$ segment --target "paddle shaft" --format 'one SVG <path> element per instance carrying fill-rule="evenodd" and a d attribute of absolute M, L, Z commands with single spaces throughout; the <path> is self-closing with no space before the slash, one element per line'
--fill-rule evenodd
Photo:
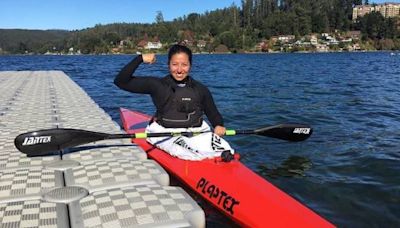
<path fill-rule="evenodd" d="M 152 133 L 148 133 L 142 132 L 131 134 L 110 134 L 104 139 L 124 139 L 122 138 L 143 139 L 153 137 L 170 137 L 183 136 L 190 137 L 198 135 L 204 133 L 209 132 L 211 131 L 205 131 L 203 132 L 168 132 Z"/>
<path fill-rule="evenodd" d="M 142 132 L 131 134 L 108 134 L 108 136 L 103 140 L 110 139 L 121 139 L 126 138 L 139 139 L 143 139 L 153 137 L 173 137 L 182 136 L 191 137 L 205 133 L 210 132 L 212 131 L 204 131 L 202 132 L 168 132 L 152 133 L 148 133 Z M 254 134 L 258 134 L 253 130 L 226 130 L 225 135 L 226 136 L 242 135 Z"/>

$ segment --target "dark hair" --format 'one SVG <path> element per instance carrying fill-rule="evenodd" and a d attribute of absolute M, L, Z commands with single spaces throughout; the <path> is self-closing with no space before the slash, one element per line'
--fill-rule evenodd
<path fill-rule="evenodd" d="M 183 45 L 178 44 L 174 44 L 176 45 L 171 46 L 168 53 L 168 64 L 169 64 L 171 59 L 173 55 L 180 53 L 184 53 L 187 54 L 189 59 L 190 65 L 192 65 L 192 51 L 187 47 Z"/>

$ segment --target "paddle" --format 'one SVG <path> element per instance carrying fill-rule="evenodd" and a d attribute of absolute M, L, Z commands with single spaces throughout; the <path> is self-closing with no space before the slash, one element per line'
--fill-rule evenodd
<path fill-rule="evenodd" d="M 17 136 L 14 141 L 16 148 L 29 156 L 39 156 L 50 155 L 67 148 L 102 140 L 114 139 L 131 138 L 166 137 L 179 136 L 185 136 L 189 137 L 200 134 L 205 132 L 184 132 L 146 133 L 124 134 L 111 134 L 75 129 L 68 129 L 58 128 L 56 129 L 47 129 L 24 133 Z M 292 141 L 302 141 L 308 138 L 312 133 L 312 129 L 310 126 L 302 124 L 280 124 L 253 130 L 227 130 L 225 135 L 229 136 L 233 135 L 248 134 L 252 134 Z"/>

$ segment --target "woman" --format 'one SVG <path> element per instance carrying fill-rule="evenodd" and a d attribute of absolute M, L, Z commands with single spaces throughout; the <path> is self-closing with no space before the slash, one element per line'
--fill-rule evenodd
<path fill-rule="evenodd" d="M 179 45 L 173 45 L 170 49 L 168 55 L 168 64 L 170 74 L 162 78 L 152 77 L 142 77 L 132 76 L 135 71 L 141 63 L 153 64 L 156 60 L 155 54 L 147 54 L 139 55 L 122 69 L 115 79 L 114 83 L 121 89 L 135 93 L 150 94 L 153 102 L 156 108 L 156 112 L 151 122 L 145 131 L 150 132 L 210 131 L 210 128 L 203 118 L 204 113 L 214 128 L 214 134 L 203 134 L 189 138 L 183 136 L 170 138 L 148 138 L 149 142 L 167 151 L 172 155 L 183 159 L 192 160 L 199 160 L 212 157 L 219 156 L 225 151 L 223 157 L 227 156 L 229 160 L 233 151 L 225 140 L 219 137 L 225 134 L 226 129 L 223 125 L 223 119 L 216 107 L 211 94 L 207 88 L 199 82 L 190 77 L 189 74 L 192 64 L 192 53 L 190 49 L 185 46 Z"/>

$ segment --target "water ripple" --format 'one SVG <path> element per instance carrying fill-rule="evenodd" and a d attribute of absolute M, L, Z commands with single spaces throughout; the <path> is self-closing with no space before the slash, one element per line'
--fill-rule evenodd
<path fill-rule="evenodd" d="M 400 124 L 400 58 L 384 52 L 375 53 L 276 54 L 232 55 L 195 55 L 192 76 L 209 87 L 228 127 L 236 129 L 251 129 L 284 122 L 302 122 L 310 124 L 314 127 L 314 135 L 304 142 L 293 143 L 257 136 L 238 136 L 227 138 L 242 155 L 242 161 L 248 166 L 340 227 L 397 227 L 400 223 L 400 180 L 398 176 L 400 172 L 399 134 Z M 119 90 L 112 82 L 119 70 L 133 58 L 128 55 L 116 56 L 0 56 L 0 70 L 62 70 L 83 88 L 116 122 L 120 123 L 118 108 L 123 107 L 139 110 L 151 114 L 155 111 L 149 97 Z M 155 64 L 139 66 L 137 74 L 162 77 L 168 73 L 166 66 L 167 59 L 166 55 L 159 55 Z M 211 216 L 209 225 L 218 224 L 217 219 Z"/>

